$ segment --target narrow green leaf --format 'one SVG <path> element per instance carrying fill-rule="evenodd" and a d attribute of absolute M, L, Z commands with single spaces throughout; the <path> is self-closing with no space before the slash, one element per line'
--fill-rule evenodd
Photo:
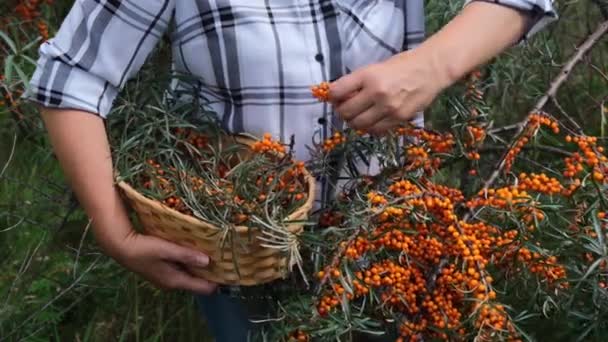
<path fill-rule="evenodd" d="M 37 65 L 37 61 L 30 57 L 25 55 L 21 55 L 20 58 L 21 58 L 28 62 L 34 67 Z"/>
<path fill-rule="evenodd" d="M 587 338 L 591 331 L 596 328 L 596 324 L 595 322 L 591 324 L 590 324 L 577 339 L 576 341 L 578 342 L 581 341 L 587 341 Z"/>
<path fill-rule="evenodd" d="M 21 81 L 24 85 L 27 85 L 29 82 L 29 78 L 25 72 L 20 68 L 18 64 L 14 64 L 14 68 L 18 75 Z"/>
<path fill-rule="evenodd" d="M 1 30 L 0 31 L 0 38 L 7 44 L 14 54 L 18 54 L 18 51 L 15 43 L 6 33 Z"/>
<path fill-rule="evenodd" d="M 38 46 L 42 38 L 41 37 L 37 37 L 37 38 L 30 42 L 21 49 L 21 52 L 25 52 L 29 50 L 33 47 Z"/>
<path fill-rule="evenodd" d="M 592 213 L 592 218 L 593 226 L 594 230 L 597 235 L 599 246 L 602 246 L 602 255 L 605 256 L 606 254 L 605 244 L 604 237 L 603 228 L 602 230 L 601 224 L 597 216 L 597 211 L 594 210 Z"/>
<path fill-rule="evenodd" d="M 593 271 L 598 268 L 600 264 L 604 259 L 605 258 L 599 258 L 589 267 L 587 271 L 580 280 L 581 281 L 583 281 L 588 278 Z"/>
<path fill-rule="evenodd" d="M 4 71 L 4 75 L 6 83 L 6 84 L 10 85 L 12 82 L 12 78 L 14 63 L 14 55 L 9 55 L 5 60 Z"/>

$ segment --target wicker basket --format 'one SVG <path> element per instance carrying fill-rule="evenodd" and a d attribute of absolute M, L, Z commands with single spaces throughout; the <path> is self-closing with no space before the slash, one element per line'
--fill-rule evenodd
<path fill-rule="evenodd" d="M 264 247 L 258 238 L 262 234 L 257 230 L 251 230 L 245 226 L 234 227 L 233 244 L 221 244 L 223 229 L 188 215 L 183 214 L 141 194 L 124 181 L 119 181 L 118 185 L 132 208 L 137 214 L 145 233 L 165 239 L 184 246 L 194 248 L 210 256 L 210 263 L 208 267 L 202 268 L 189 267 L 189 271 L 195 275 L 219 284 L 251 286 L 266 283 L 286 276 L 288 272 L 288 258 L 285 252 L 275 248 Z M 315 197 L 315 178 L 305 170 L 305 177 L 308 184 L 308 195 L 306 203 L 288 216 L 287 221 L 303 221 L 307 219 Z M 297 234 L 301 232 L 303 226 L 302 222 L 293 222 L 286 227 L 290 233 Z M 248 138 L 237 137 L 235 142 L 250 145 L 252 140 Z"/>

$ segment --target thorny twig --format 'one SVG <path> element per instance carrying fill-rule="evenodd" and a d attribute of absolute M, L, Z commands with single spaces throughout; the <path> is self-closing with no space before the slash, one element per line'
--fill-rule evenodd
<path fill-rule="evenodd" d="M 588 65 L 598 73 L 604 80 L 608 82 L 608 74 L 604 73 L 599 67 L 592 63 L 588 63 Z"/>
<path fill-rule="evenodd" d="M 80 256 L 84 241 L 89 231 L 92 221 L 93 220 L 89 219 L 81 237 L 78 249 L 76 250 L 76 254 L 73 267 L 73 274 L 75 278 L 77 270 L 77 269 Z"/>
<path fill-rule="evenodd" d="M 6 162 L 4 166 L 0 172 L 0 177 L 1 179 L 7 169 L 14 155 L 17 140 L 17 136 L 16 132 L 13 136 L 13 141 L 11 149 L 11 151 Z"/>
<path fill-rule="evenodd" d="M 563 108 L 559 102 L 555 97 L 551 97 L 551 101 L 561 114 L 563 116 L 575 127 L 576 127 L 576 133 L 580 134 L 581 132 L 582 134 L 582 128 L 578 124 Z"/>
<path fill-rule="evenodd" d="M 517 124 L 513 124 L 497 128 L 489 130 L 488 133 L 488 134 L 492 135 L 500 133 L 517 129 L 521 126 L 520 125 L 519 123 Z"/>

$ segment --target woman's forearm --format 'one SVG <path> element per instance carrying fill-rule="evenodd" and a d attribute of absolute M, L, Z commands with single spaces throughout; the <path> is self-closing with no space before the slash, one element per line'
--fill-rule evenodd
<path fill-rule="evenodd" d="M 522 38 L 529 23 L 530 17 L 523 12 L 497 4 L 482 2 L 473 2 L 466 6 L 461 13 L 419 47 L 423 55 L 430 56 L 431 60 L 440 75 L 445 78 L 441 81 L 446 88 L 477 67 L 487 62 Z"/>
<path fill-rule="evenodd" d="M 85 210 L 92 220 L 96 239 L 104 251 L 128 269 L 141 275 L 146 279 L 162 288 L 182 289 L 208 295 L 215 290 L 215 284 L 205 280 L 193 277 L 183 266 L 206 267 L 209 262 L 209 257 L 199 251 L 149 235 L 139 235 L 132 229 L 127 212 L 114 185 L 113 169 L 109 145 L 102 118 L 75 110 L 64 110 L 42 109 L 42 114 L 55 152 L 71 185 Z"/>
<path fill-rule="evenodd" d="M 112 242 L 124 239 L 131 231 L 127 213 L 114 186 L 112 161 L 104 125 L 100 117 L 74 110 L 61 110 L 42 108 L 41 113 L 56 155 L 72 188 L 75 192 L 81 204 L 93 222 L 96 237 L 101 246 L 110 254 L 117 251 L 111 251 L 114 246 Z"/>

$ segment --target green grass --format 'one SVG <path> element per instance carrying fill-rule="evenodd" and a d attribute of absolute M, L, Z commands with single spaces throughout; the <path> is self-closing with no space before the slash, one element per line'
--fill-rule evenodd
<path fill-rule="evenodd" d="M 0 340 L 17 341 L 21 340 L 34 341 L 200 341 L 205 339 L 204 327 L 190 295 L 177 293 L 164 293 L 152 288 L 136 276 L 125 271 L 99 251 L 87 230 L 88 222 L 65 184 L 57 163 L 48 149 L 40 147 L 28 140 L 20 140 L 0 182 L 0 255 L 4 261 L 0 266 Z M 7 134 L 0 138 L 1 146 L 11 146 L 14 139 Z M 5 165 L 12 149 L 3 149 L 0 165 Z"/>

